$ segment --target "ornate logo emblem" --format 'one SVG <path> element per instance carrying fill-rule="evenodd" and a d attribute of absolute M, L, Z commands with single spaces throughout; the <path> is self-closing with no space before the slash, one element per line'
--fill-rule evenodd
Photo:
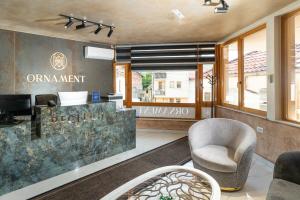
<path fill-rule="evenodd" d="M 52 54 L 50 59 L 50 63 L 52 67 L 56 70 L 62 70 L 66 68 L 67 64 L 67 60 L 66 56 L 62 53 L 60 52 L 56 52 Z"/>

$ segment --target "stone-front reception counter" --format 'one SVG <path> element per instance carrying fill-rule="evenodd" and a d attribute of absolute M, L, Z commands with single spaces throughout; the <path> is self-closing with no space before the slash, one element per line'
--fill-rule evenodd
<path fill-rule="evenodd" d="M 31 121 L 25 121 L 17 125 L 11 126 L 0 127 L 0 195 L 16 190 L 29 185 L 55 176 L 77 168 L 100 160 L 123 152 L 135 148 L 136 144 L 136 123 L 135 119 L 136 115 L 135 110 L 131 109 L 127 109 L 116 111 L 115 102 L 106 102 L 102 103 L 75 106 L 57 107 L 52 108 L 46 107 L 40 107 L 36 108 L 36 128 L 33 127 Z"/>

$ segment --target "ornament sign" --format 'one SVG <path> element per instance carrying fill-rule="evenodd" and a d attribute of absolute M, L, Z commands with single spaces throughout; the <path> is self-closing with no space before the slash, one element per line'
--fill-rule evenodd
<path fill-rule="evenodd" d="M 60 75 L 52 74 L 42 74 L 38 73 L 36 74 L 27 74 L 26 79 L 28 83 L 84 83 L 86 80 L 86 76 L 82 75 L 70 74 L 58 74 Z M 59 52 L 54 52 L 50 57 L 50 64 L 52 68 L 56 71 L 62 71 L 67 68 L 68 64 L 68 62 L 67 58 L 63 53 Z"/>

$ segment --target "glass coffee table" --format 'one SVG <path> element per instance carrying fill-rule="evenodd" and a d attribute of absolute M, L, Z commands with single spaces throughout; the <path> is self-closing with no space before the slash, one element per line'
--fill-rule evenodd
<path fill-rule="evenodd" d="M 203 200 L 220 200 L 221 193 L 220 188 L 217 182 L 210 176 L 204 172 L 196 169 L 180 166 L 167 166 L 169 167 L 164 167 L 153 170 L 134 179 L 126 183 L 113 191 L 100 200 L 114 200 L 116 199 L 121 200 L 125 199 L 134 200 Z"/>

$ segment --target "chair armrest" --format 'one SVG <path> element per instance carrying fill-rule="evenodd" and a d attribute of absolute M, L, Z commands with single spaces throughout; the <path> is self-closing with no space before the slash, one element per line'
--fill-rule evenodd
<path fill-rule="evenodd" d="M 255 152 L 256 144 L 256 135 L 253 129 L 249 127 L 247 127 L 247 130 L 246 130 L 248 134 L 245 135 L 245 137 L 241 138 L 239 142 L 239 144 L 235 150 L 234 158 L 235 162 L 240 163 L 240 162 L 243 157 L 244 153 L 250 151 Z"/>
<path fill-rule="evenodd" d="M 282 179 L 287 181 L 295 183 L 300 185 L 300 153 L 299 151 L 297 152 L 289 152 L 281 154 L 276 161 L 274 171 L 274 178 Z"/>
<path fill-rule="evenodd" d="M 190 146 L 191 151 L 200 148 L 209 144 L 210 144 L 211 136 L 209 126 L 206 127 L 205 125 L 208 124 L 204 121 L 200 121 L 192 125 L 189 129 L 188 134 L 188 138 Z"/>

